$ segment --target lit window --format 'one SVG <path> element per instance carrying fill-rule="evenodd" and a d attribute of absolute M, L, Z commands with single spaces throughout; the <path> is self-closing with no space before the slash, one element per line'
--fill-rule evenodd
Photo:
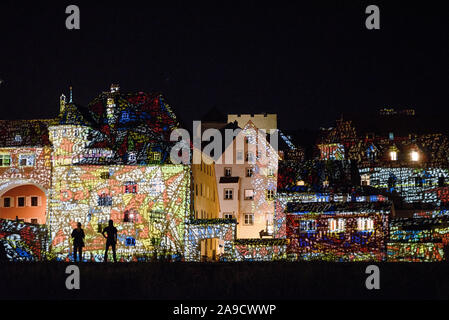
<path fill-rule="evenodd" d="M 297 186 L 304 186 L 305 184 L 306 183 L 302 180 L 298 180 L 300 181 L 297 181 L 296 185 L 297 183 Z"/>
<path fill-rule="evenodd" d="M 316 221 L 314 220 L 303 220 L 299 221 L 299 231 L 300 233 L 311 232 L 316 231 Z"/>
<path fill-rule="evenodd" d="M 244 199 L 247 200 L 253 200 L 254 196 L 254 190 L 252 189 L 245 189 L 244 192 Z"/>
<path fill-rule="evenodd" d="M 374 228 L 374 222 L 372 218 L 358 218 L 357 221 L 357 227 L 359 231 L 372 231 Z"/>
<path fill-rule="evenodd" d="M 271 201 L 274 200 L 274 190 L 267 190 L 267 200 Z"/>
<path fill-rule="evenodd" d="M 341 232 L 345 230 L 345 220 L 341 218 L 337 219 L 329 219 L 329 225 L 328 225 L 330 233 L 331 232 Z"/>
<path fill-rule="evenodd" d="M 368 174 L 365 174 L 361 175 L 361 185 L 364 186 L 369 186 L 370 184 L 370 176 Z"/>
<path fill-rule="evenodd" d="M 244 219 L 244 225 L 253 225 L 254 223 L 254 214 L 245 214 Z"/>
<path fill-rule="evenodd" d="M 9 154 L 0 154 L 0 167 L 7 167 L 11 165 L 11 158 Z"/>
<path fill-rule="evenodd" d="M 232 176 L 232 169 L 230 167 L 226 167 L 225 169 L 224 167 L 224 175 L 230 177 L 228 176 Z"/>
<path fill-rule="evenodd" d="M 411 160 L 414 161 L 418 161 L 419 159 L 419 153 L 416 151 L 412 151 L 411 154 Z"/>
<path fill-rule="evenodd" d="M 395 151 L 391 151 L 390 154 L 390 158 L 392 161 L 396 161 L 397 159 L 397 152 Z"/>
<path fill-rule="evenodd" d="M 224 192 L 224 199 L 227 200 L 232 200 L 233 198 L 233 189 L 225 189 Z"/>

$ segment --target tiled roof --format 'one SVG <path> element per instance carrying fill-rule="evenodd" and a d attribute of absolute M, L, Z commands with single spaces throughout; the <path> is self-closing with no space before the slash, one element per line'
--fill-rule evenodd
<path fill-rule="evenodd" d="M 288 202 L 286 210 L 288 213 L 307 212 L 353 212 L 366 211 L 370 212 L 379 211 L 389 212 L 391 208 L 391 203 L 387 201 L 380 202 L 348 202 L 340 203 L 318 202 L 301 203 L 299 202 Z"/>

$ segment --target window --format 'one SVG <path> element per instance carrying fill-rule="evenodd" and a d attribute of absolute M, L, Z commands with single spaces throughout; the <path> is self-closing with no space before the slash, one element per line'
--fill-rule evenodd
<path fill-rule="evenodd" d="M 396 161 L 397 159 L 397 152 L 395 151 L 391 151 L 390 153 L 390 157 L 391 161 Z"/>
<path fill-rule="evenodd" d="M 233 219 L 234 217 L 232 213 L 224 213 L 223 215 L 224 219 Z"/>
<path fill-rule="evenodd" d="M 246 177 L 252 177 L 253 175 L 253 168 L 249 167 L 247 168 L 246 169 Z"/>
<path fill-rule="evenodd" d="M 32 196 L 31 199 L 31 206 L 33 207 L 37 207 L 38 205 L 38 197 L 34 196 Z"/>
<path fill-rule="evenodd" d="M 227 200 L 232 200 L 233 198 L 233 189 L 225 189 L 224 192 L 224 199 Z"/>
<path fill-rule="evenodd" d="M 7 208 L 11 207 L 11 198 L 7 197 L 6 196 L 3 200 L 3 207 Z"/>
<path fill-rule="evenodd" d="M 125 246 L 134 246 L 136 245 L 136 241 L 135 238 L 131 237 L 127 237 L 125 241 Z"/>
<path fill-rule="evenodd" d="M 112 206 L 112 197 L 104 194 L 102 194 L 102 195 L 98 197 L 98 206 Z"/>
<path fill-rule="evenodd" d="M 136 210 L 132 209 L 128 210 L 127 209 L 124 213 L 124 217 L 123 221 L 126 222 L 130 222 L 132 223 L 137 222 L 138 214 L 138 212 Z"/>
<path fill-rule="evenodd" d="M 32 224 L 38 224 L 38 219 L 37 218 L 33 218 L 30 220 Z"/>
<path fill-rule="evenodd" d="M 345 220 L 341 218 L 337 219 L 329 219 L 329 221 L 328 228 L 330 232 L 341 232 L 345 230 Z"/>
<path fill-rule="evenodd" d="M 137 193 L 137 183 L 132 181 L 129 181 L 125 183 L 125 193 L 130 194 L 128 193 L 133 193 L 133 194 Z"/>
<path fill-rule="evenodd" d="M 11 165 L 11 159 L 9 154 L 1 154 L 0 157 L 0 167 L 7 167 Z"/>
<path fill-rule="evenodd" d="M 417 161 L 419 160 L 419 153 L 416 151 L 412 151 L 411 154 L 411 160 L 416 162 Z"/>
<path fill-rule="evenodd" d="M 274 200 L 274 190 L 267 190 L 267 200 L 270 201 Z"/>
<path fill-rule="evenodd" d="M 299 221 L 299 231 L 300 233 L 311 232 L 316 231 L 316 221 L 314 220 L 303 220 Z"/>
<path fill-rule="evenodd" d="M 252 189 L 245 189 L 244 192 L 244 200 L 253 200 L 254 196 L 254 190 Z"/>
<path fill-rule="evenodd" d="M 372 218 L 358 218 L 357 221 L 357 227 L 359 231 L 372 231 L 374 228 L 374 222 Z"/>
<path fill-rule="evenodd" d="M 369 186 L 370 184 L 370 176 L 368 174 L 365 174 L 361 175 L 361 185 L 364 186 Z"/>
<path fill-rule="evenodd" d="M 109 179 L 110 177 L 110 173 L 108 172 L 102 172 L 100 175 L 101 178 L 104 179 Z"/>
<path fill-rule="evenodd" d="M 272 177 L 275 175 L 275 171 L 274 168 L 269 167 L 268 169 L 267 167 L 267 176 Z"/>
<path fill-rule="evenodd" d="M 243 160 L 243 151 L 239 150 L 238 149 L 236 157 L 238 161 L 239 160 Z"/>
<path fill-rule="evenodd" d="M 153 160 L 156 161 L 160 161 L 161 159 L 161 153 L 159 152 L 155 152 L 153 155 Z"/>
<path fill-rule="evenodd" d="M 14 137 L 15 142 L 20 142 L 18 143 L 22 142 L 22 136 L 19 134 L 15 135 L 15 139 Z"/>
<path fill-rule="evenodd" d="M 245 214 L 244 219 L 244 225 L 253 225 L 254 223 L 254 214 Z"/>
<path fill-rule="evenodd" d="M 246 155 L 245 161 L 252 163 L 254 162 L 254 156 L 253 152 L 247 152 Z"/>
<path fill-rule="evenodd" d="M 34 166 L 35 160 L 35 156 L 33 155 L 19 155 L 19 166 Z"/>
<path fill-rule="evenodd" d="M 18 197 L 18 207 L 25 207 L 25 197 Z"/>
<path fill-rule="evenodd" d="M 224 167 L 224 175 L 228 177 L 232 175 L 232 169 L 230 167 L 226 167 L 225 169 Z"/>

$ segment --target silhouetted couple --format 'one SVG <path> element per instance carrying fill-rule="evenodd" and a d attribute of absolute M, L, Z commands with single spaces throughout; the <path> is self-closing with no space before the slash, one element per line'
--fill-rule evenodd
<path fill-rule="evenodd" d="M 108 253 L 109 247 L 112 247 L 113 257 L 115 263 L 116 261 L 116 252 L 117 234 L 117 230 L 113 224 L 113 220 L 109 220 L 109 225 L 102 231 L 102 235 L 106 238 L 106 245 L 104 257 L 104 262 L 107 262 L 108 258 Z M 84 240 L 85 236 L 84 231 L 81 227 L 81 223 L 79 221 L 77 224 L 77 228 L 73 230 L 71 236 L 74 240 L 73 239 L 74 251 L 74 261 L 78 260 L 77 259 L 77 253 L 79 253 L 79 260 L 77 261 L 82 261 L 82 249 L 84 246 Z"/>

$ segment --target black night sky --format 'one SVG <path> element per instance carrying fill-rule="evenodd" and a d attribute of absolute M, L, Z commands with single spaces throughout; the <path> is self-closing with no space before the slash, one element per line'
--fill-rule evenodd
<path fill-rule="evenodd" d="M 313 129 L 330 124 L 343 113 L 370 113 L 382 107 L 414 108 L 419 112 L 448 116 L 448 78 L 449 14 L 441 4 L 423 3 L 364 1 L 313 1 L 309 4 L 296 1 L 271 3 L 242 1 L 244 5 L 227 1 L 202 3 L 186 2 L 182 5 L 165 1 L 125 2 L 116 3 L 96 1 L 49 2 L 43 1 L 26 4 L 18 1 L 1 1 L 0 8 L 1 45 L 0 50 L 0 78 L 5 81 L 0 87 L 1 119 L 51 118 L 57 116 L 59 95 L 73 85 L 75 103 L 86 105 L 101 92 L 108 90 L 111 83 L 120 83 L 122 91 L 161 91 L 186 125 L 199 118 L 214 106 L 225 112 L 244 113 L 270 112 L 279 113 L 280 127 L 295 128 L 305 127 Z M 65 25 L 65 7 L 70 4 L 79 5 L 81 13 L 81 30 L 66 30 Z M 365 7 L 370 4 L 379 5 L 381 15 L 381 30 L 365 29 Z"/>

